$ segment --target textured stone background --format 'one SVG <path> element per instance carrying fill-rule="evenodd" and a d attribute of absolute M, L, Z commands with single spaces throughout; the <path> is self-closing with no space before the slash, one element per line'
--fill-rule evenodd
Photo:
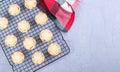
<path fill-rule="evenodd" d="M 77 8 L 76 13 L 76 19 L 73 26 L 69 32 L 67 33 L 63 33 L 65 39 L 70 47 L 71 51 L 68 55 L 49 65 L 37 71 L 38 72 L 120 72 L 120 0 L 82 0 L 81 5 Z M 12 72 L 11 67 L 8 62 L 1 48 L 0 49 L 0 72 Z"/>

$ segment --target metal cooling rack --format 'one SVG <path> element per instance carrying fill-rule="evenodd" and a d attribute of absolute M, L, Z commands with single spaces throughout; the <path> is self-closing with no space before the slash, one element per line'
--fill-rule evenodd
<path fill-rule="evenodd" d="M 39 26 L 35 23 L 34 18 L 37 13 L 41 11 L 45 11 L 41 6 L 39 10 L 36 6 L 36 8 L 32 10 L 29 10 L 24 7 L 24 0 L 2 0 L 4 1 L 0 2 L 0 16 L 7 17 L 9 21 L 9 26 L 5 29 L 4 30 L 0 30 L 0 43 L 3 50 L 9 62 L 12 67 L 14 72 L 33 72 L 49 64 L 66 55 L 70 52 L 69 48 L 67 44 L 63 38 L 62 35 L 59 30 L 55 25 L 53 21 L 49 18 L 49 19 L 46 25 L 42 26 Z M 54 43 L 52 42 L 56 42 L 61 45 L 62 51 L 62 53 L 57 56 L 54 57 L 48 54 L 47 49 L 47 48 L 49 44 Z M 37 43 L 37 45 L 35 49 L 31 51 L 27 51 L 23 46 L 22 41 L 27 37 L 29 37 L 27 36 L 34 37 L 36 39 Z M 44 30 L 42 29 L 49 29 L 53 32 L 54 38 L 54 39 L 47 43 L 44 43 L 40 41 L 39 36 L 40 31 Z M 36 65 L 31 61 L 31 57 L 34 52 L 37 52 L 35 51 L 40 51 L 44 53 L 45 57 L 46 58 L 44 63 L 39 65 Z M 21 64 L 17 65 L 12 62 L 11 59 L 11 54 L 16 51 L 20 51 L 24 53 L 25 57 L 25 61 Z M 5 37 L 9 34 L 13 34 L 17 36 L 18 40 L 18 44 L 15 46 L 11 48 L 7 47 L 4 43 L 4 41 Z M 25 19 L 30 22 L 31 28 L 28 32 L 24 33 L 19 32 L 17 28 L 17 23 L 22 20 Z M 12 4 L 13 4 L 16 3 L 20 5 L 21 9 L 21 13 L 18 15 L 14 17 L 9 15 L 7 9 L 8 11 L 8 6 Z M 49 14 L 48 12 L 47 14 Z"/>

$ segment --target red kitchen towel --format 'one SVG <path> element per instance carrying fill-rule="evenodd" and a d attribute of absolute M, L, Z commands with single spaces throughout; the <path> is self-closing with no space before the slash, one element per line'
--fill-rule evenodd
<path fill-rule="evenodd" d="M 54 19 L 53 17 L 54 21 L 59 29 L 63 31 L 68 31 L 71 27 L 74 21 L 75 17 L 75 9 L 78 5 L 80 2 L 80 0 L 39 0 L 40 4 L 43 4 L 51 13 L 55 18 Z"/>

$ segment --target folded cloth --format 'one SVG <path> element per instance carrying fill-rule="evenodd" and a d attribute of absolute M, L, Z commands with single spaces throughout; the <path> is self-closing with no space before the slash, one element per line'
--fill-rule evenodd
<path fill-rule="evenodd" d="M 44 5 L 50 12 L 54 17 L 51 18 L 54 20 L 54 21 L 56 25 L 60 30 L 64 31 L 68 31 L 71 27 L 74 21 L 75 17 L 75 10 L 78 5 L 80 2 L 80 0 L 39 0 L 40 4 Z"/>

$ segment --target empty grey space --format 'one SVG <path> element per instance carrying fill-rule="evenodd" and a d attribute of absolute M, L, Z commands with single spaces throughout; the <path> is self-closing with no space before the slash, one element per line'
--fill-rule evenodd
<path fill-rule="evenodd" d="M 74 23 L 70 31 L 66 33 L 63 33 L 64 38 L 67 42 L 71 50 L 71 52 L 66 56 L 58 60 L 39 70 L 36 72 L 120 72 L 120 31 L 120 0 L 82 0 L 80 5 L 79 6 L 76 11 L 76 18 Z M 0 47 L 0 72 L 12 72 L 11 66 L 9 64 L 4 54 L 2 49 Z"/>

